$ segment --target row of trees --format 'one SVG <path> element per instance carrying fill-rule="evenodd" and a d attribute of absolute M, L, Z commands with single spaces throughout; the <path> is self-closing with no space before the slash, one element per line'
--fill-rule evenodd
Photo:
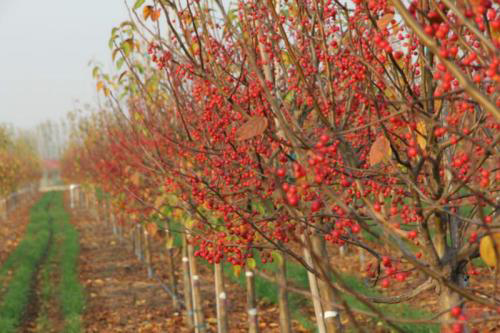
<path fill-rule="evenodd" d="M 29 134 L 21 132 L 17 133 L 6 126 L 0 126 L 0 197 L 3 197 L 15 191 L 24 185 L 39 180 L 41 173 L 41 166 L 36 149 L 35 144 Z"/>
<path fill-rule="evenodd" d="M 12 205 L 17 199 L 14 193 L 21 188 L 30 185 L 39 180 L 41 176 L 41 164 L 37 152 L 34 141 L 28 133 L 18 132 L 4 125 L 0 125 L 0 217 L 5 218 Z"/>
<path fill-rule="evenodd" d="M 500 301 L 497 294 L 498 270 L 498 186 L 500 178 L 498 152 L 500 60 L 500 21 L 498 1 L 474 0 L 355 1 L 345 4 L 335 0 L 285 1 L 240 0 L 230 7 L 224 2 L 158 0 L 147 4 L 139 0 L 130 9 L 130 19 L 113 29 L 109 43 L 117 70 L 116 75 L 103 73 L 98 66 L 92 72 L 105 99 L 100 112 L 79 119 L 63 164 L 65 177 L 99 186 L 112 196 L 114 209 L 130 223 L 147 223 L 166 218 L 165 206 L 182 210 L 187 245 L 196 246 L 196 254 L 215 264 L 226 261 L 240 268 L 252 269 L 256 251 L 263 261 L 276 255 L 301 264 L 307 269 L 319 332 L 343 331 L 344 323 L 362 330 L 343 295 L 354 295 L 387 325 L 401 331 L 398 320 L 382 314 L 373 303 L 404 303 L 431 289 L 443 312 L 431 320 L 442 322 L 443 331 L 459 332 L 482 321 L 494 320 Z M 335 264 L 335 248 L 347 245 L 358 248 L 370 258 L 369 275 L 374 285 L 390 288 L 396 296 L 370 297 L 348 287 Z M 466 284 L 471 261 L 480 255 L 493 268 L 489 273 L 493 283 L 483 286 Z M 480 318 L 470 318 L 463 308 L 474 302 L 485 309 Z M 282 270 L 279 276 L 285 287 L 286 271 Z M 286 310 L 281 327 L 286 332 Z"/>

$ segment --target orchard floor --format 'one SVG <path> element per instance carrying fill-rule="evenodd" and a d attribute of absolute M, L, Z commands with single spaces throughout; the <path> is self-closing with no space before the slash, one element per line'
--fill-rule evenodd
<path fill-rule="evenodd" d="M 111 228 L 84 215 L 78 216 L 78 211 L 73 211 L 73 221 L 80 233 L 80 279 L 86 289 L 87 299 L 87 308 L 84 318 L 85 332 L 99 333 L 114 332 L 136 332 L 141 333 L 152 332 L 178 333 L 189 332 L 184 312 L 178 312 L 173 307 L 171 297 L 165 292 L 157 279 L 149 279 L 145 267 L 133 254 L 128 240 L 121 240 L 113 234 Z M 245 292 L 242 287 L 230 281 L 226 281 L 229 315 L 229 332 L 248 332 Z M 216 332 L 216 320 L 212 273 L 208 266 L 199 264 L 204 312 L 209 332 Z M 260 303 L 259 324 L 261 332 L 279 332 L 278 321 L 278 307 L 272 304 Z M 162 281 L 167 281 L 165 266 L 161 257 L 153 256 L 153 263 L 157 275 Z M 293 332 L 309 332 L 293 321 Z M 181 255 L 177 252 L 176 257 L 177 262 L 181 263 Z M 181 282 L 182 276 L 179 268 L 177 278 Z M 153 249 L 160 244 L 152 244 Z M 154 254 L 162 251 L 154 250 Z"/>
<path fill-rule="evenodd" d="M 120 242 L 112 233 L 110 229 L 96 222 L 84 217 L 85 218 L 74 218 L 73 221 L 80 233 L 80 279 L 86 289 L 87 299 L 87 309 L 84 316 L 85 332 L 188 332 L 183 326 L 181 315 L 173 310 L 169 297 L 161 289 L 159 283 L 148 279 L 146 272 L 142 265 L 133 255 L 124 242 Z"/>
<path fill-rule="evenodd" d="M 12 251 L 16 248 L 24 233 L 27 225 L 29 222 L 29 212 L 35 201 L 36 201 L 34 197 L 20 203 L 15 210 L 10 213 L 4 221 L 0 216 L 0 267 Z"/>
<path fill-rule="evenodd" d="M 174 310 L 171 297 L 164 291 L 160 282 L 154 278 L 148 278 L 145 266 L 133 253 L 129 239 L 125 234 L 123 240 L 113 233 L 111 227 L 92 218 L 82 210 L 73 210 L 72 221 L 80 232 L 80 243 L 81 249 L 79 266 L 81 283 L 86 289 L 86 310 L 83 320 L 86 332 L 93 333 L 136 332 L 140 333 L 153 332 L 178 333 L 191 332 L 187 325 L 185 311 Z M 226 279 L 227 298 L 229 313 L 229 332 L 248 332 L 245 291 L 240 285 L 230 279 Z M 198 263 L 203 303 L 203 309 L 209 332 L 216 332 L 216 322 L 213 273 L 209 266 Z M 259 306 L 259 325 L 261 333 L 279 332 L 278 321 L 278 306 L 260 301 Z M 412 301 L 406 311 L 411 312 L 415 309 L 425 309 L 429 314 L 440 311 L 432 290 Z M 168 281 L 166 261 L 161 254 L 159 241 L 152 241 L 154 271 L 161 281 Z M 363 269 L 358 260 L 356 251 L 343 256 L 335 256 L 343 274 L 352 274 Z M 371 320 L 356 316 L 363 326 L 375 332 L 390 332 Z M 474 285 L 484 287 L 492 284 L 491 276 L 485 274 L 471 277 Z M 498 324 L 492 321 L 474 326 L 482 332 L 495 332 L 500 331 Z M 176 271 L 178 284 L 182 286 L 181 255 L 178 250 L 175 255 L 175 261 L 180 265 Z M 482 313 L 481 307 L 473 306 L 468 308 L 467 313 L 473 318 Z M 403 288 L 411 288 L 413 277 L 393 291 L 386 292 L 390 295 L 395 294 Z M 293 332 L 310 332 L 302 327 L 297 321 L 293 321 Z M 394 312 L 392 316 L 397 316 L 401 312 Z M 312 312 L 309 319 L 313 320 Z"/>

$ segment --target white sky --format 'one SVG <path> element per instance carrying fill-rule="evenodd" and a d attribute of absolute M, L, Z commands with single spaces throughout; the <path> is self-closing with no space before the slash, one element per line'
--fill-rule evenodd
<path fill-rule="evenodd" d="M 0 0 L 0 123 L 10 123 L 17 127 L 28 129 L 47 119 L 58 120 L 65 117 L 67 112 L 75 109 L 75 100 L 79 100 L 79 105 L 86 103 L 95 104 L 96 98 L 95 85 L 88 62 L 93 59 L 109 68 L 111 55 L 107 45 L 112 27 L 129 18 L 123 0 Z"/>

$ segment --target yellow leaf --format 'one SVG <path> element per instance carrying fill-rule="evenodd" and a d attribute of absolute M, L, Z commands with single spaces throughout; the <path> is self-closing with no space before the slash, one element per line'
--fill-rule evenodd
<path fill-rule="evenodd" d="M 247 265 L 249 269 L 255 269 L 256 267 L 256 262 L 254 258 L 251 258 L 247 259 Z"/>
<path fill-rule="evenodd" d="M 391 150 L 390 143 L 385 136 L 379 136 L 374 142 L 370 148 L 369 157 L 369 161 L 371 166 L 387 160 L 393 155 Z"/>
<path fill-rule="evenodd" d="M 166 249 L 170 249 L 174 248 L 174 238 L 171 232 L 170 231 L 167 235 L 166 242 Z"/>
<path fill-rule="evenodd" d="M 194 224 L 194 220 L 193 219 L 188 217 L 189 218 L 186 218 L 185 222 L 185 226 L 187 229 L 191 229 Z"/>
<path fill-rule="evenodd" d="M 241 273 L 241 266 L 239 265 L 234 265 L 233 268 L 233 272 L 236 277 L 239 277 Z"/>
<path fill-rule="evenodd" d="M 101 81 L 98 81 L 96 85 L 97 91 L 98 91 L 102 89 L 103 89 L 104 85 L 105 84 Z"/>
<path fill-rule="evenodd" d="M 426 139 L 427 131 L 425 123 L 423 120 L 419 120 L 417 124 L 417 132 L 418 130 L 417 137 L 417 142 L 421 149 L 424 150 L 426 146 Z"/>
<path fill-rule="evenodd" d="M 494 234 L 485 236 L 481 239 L 480 244 L 480 256 L 487 265 L 491 267 L 496 267 L 499 261 L 495 253 L 495 248 L 494 243 L 496 246 L 497 253 L 500 253 L 500 233 L 496 233 Z"/>

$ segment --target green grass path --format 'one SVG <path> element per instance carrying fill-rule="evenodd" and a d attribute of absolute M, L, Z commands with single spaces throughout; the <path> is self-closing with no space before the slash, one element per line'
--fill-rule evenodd
<path fill-rule="evenodd" d="M 77 264 L 79 250 L 78 233 L 69 221 L 71 216 L 64 210 L 62 193 L 52 192 L 44 195 L 32 208 L 30 214 L 30 221 L 25 234 L 18 246 L 0 268 L 0 289 L 5 291 L 0 295 L 0 332 L 5 333 L 16 332 L 26 318 L 29 303 L 37 303 L 37 308 L 35 312 L 37 327 L 41 333 L 49 326 L 54 318 L 49 318 L 46 309 L 49 302 L 56 304 L 57 312 L 61 313 L 63 332 L 74 333 L 81 332 L 81 317 L 84 307 L 84 293 L 78 279 Z M 38 293 L 32 289 L 39 287 Z"/>

